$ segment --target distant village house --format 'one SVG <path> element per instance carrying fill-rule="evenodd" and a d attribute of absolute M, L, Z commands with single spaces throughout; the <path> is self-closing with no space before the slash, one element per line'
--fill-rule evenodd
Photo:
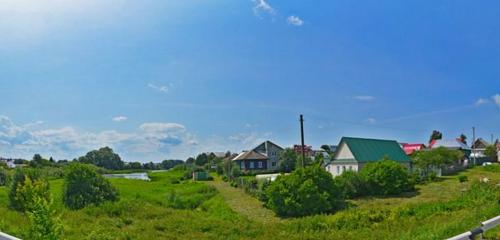
<path fill-rule="evenodd" d="M 270 141 L 266 141 L 255 148 L 249 151 L 243 151 L 231 160 L 244 171 L 265 170 L 277 170 L 279 166 L 279 155 L 284 149 L 278 145 Z"/>
<path fill-rule="evenodd" d="M 347 171 L 359 171 L 368 163 L 375 162 L 383 159 L 386 157 L 403 165 L 408 168 L 410 168 L 410 158 L 405 153 L 398 142 L 393 140 L 369 139 L 364 138 L 342 137 L 332 161 L 326 165 L 326 170 L 334 176 L 338 176 Z"/>

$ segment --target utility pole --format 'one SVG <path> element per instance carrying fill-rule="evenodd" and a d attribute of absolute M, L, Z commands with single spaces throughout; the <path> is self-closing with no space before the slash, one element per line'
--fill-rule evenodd
<path fill-rule="evenodd" d="M 474 166 L 476 166 L 476 158 L 475 147 L 475 143 L 476 139 L 475 138 L 475 127 L 472 127 L 473 133 L 473 141 L 472 146 L 473 162 Z"/>
<path fill-rule="evenodd" d="M 300 116 L 301 133 L 301 142 L 302 158 L 302 167 L 304 167 L 305 156 L 305 152 L 304 135 L 304 123 L 303 125 L 304 121 L 302 113 Z"/>

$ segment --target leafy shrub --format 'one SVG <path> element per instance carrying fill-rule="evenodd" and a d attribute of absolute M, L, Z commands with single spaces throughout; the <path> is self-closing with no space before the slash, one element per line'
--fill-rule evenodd
<path fill-rule="evenodd" d="M 33 206 L 30 212 L 27 213 L 31 224 L 29 232 L 29 239 L 38 240 L 55 240 L 59 239 L 62 232 L 62 227 L 61 222 L 59 217 L 55 216 L 56 213 L 53 206 L 53 202 L 50 196 L 48 200 L 37 195 L 34 199 Z"/>
<path fill-rule="evenodd" d="M 98 205 L 105 201 L 114 201 L 118 200 L 118 191 L 113 187 L 109 181 L 102 176 L 98 174 L 94 168 L 88 165 L 80 164 L 71 164 L 65 178 L 63 199 L 66 206 L 71 209 L 81 209 L 89 205 Z"/>
<path fill-rule="evenodd" d="M 16 200 L 20 207 L 18 210 L 32 211 L 35 207 L 37 199 L 41 199 L 48 200 L 50 197 L 49 187 L 48 182 L 40 179 L 38 180 L 32 181 L 30 177 L 27 177 L 23 184 L 19 184 L 17 187 L 16 196 Z"/>
<path fill-rule="evenodd" d="M 468 177 L 464 175 L 462 175 L 458 176 L 459 183 L 460 181 L 461 183 L 464 182 L 468 181 Z"/>
<path fill-rule="evenodd" d="M 361 178 L 357 172 L 349 171 L 345 171 L 341 175 L 334 178 L 334 181 L 337 187 L 340 191 L 342 197 L 346 199 L 350 199 L 362 196 L 367 195 L 367 191 L 366 182 Z"/>
<path fill-rule="evenodd" d="M 371 195 L 381 195 L 383 196 L 399 194 L 406 191 L 413 190 L 414 186 L 414 182 L 411 182 L 411 179 L 407 169 L 405 167 L 394 161 L 388 160 L 384 160 L 370 163 L 363 167 L 360 173 L 360 175 L 366 182 Z"/>
<path fill-rule="evenodd" d="M 34 202 L 35 197 L 39 196 L 48 199 L 49 190 L 49 186 L 47 181 L 41 180 L 37 171 L 36 170 L 22 169 L 17 169 L 12 179 L 9 192 L 9 206 L 13 209 L 18 211 L 22 211 L 29 210 Z"/>
<path fill-rule="evenodd" d="M 268 200 L 266 206 L 281 216 L 303 216 L 322 213 L 329 213 L 339 208 L 341 202 L 339 193 L 335 186 L 331 175 L 319 166 L 313 166 L 296 170 L 287 176 L 279 176 L 266 190 L 266 195 Z"/>
<path fill-rule="evenodd" d="M 8 179 L 8 174 L 7 170 L 3 169 L 5 168 L 0 167 L 0 186 L 4 186 L 7 185 Z"/>

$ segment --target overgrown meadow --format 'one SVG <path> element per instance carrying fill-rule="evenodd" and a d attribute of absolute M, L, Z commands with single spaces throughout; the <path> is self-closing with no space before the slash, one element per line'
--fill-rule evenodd
<path fill-rule="evenodd" d="M 107 202 L 99 206 L 93 206 L 75 211 L 64 208 L 62 201 L 63 179 L 50 179 L 50 188 L 55 201 L 56 208 L 61 217 L 63 228 L 63 239 L 443 239 L 469 230 L 477 226 L 482 221 L 500 214 L 500 168 L 494 167 L 478 167 L 459 174 L 467 177 L 467 181 L 459 181 L 458 176 L 444 177 L 441 181 L 419 185 L 416 192 L 397 197 L 379 198 L 371 197 L 349 201 L 350 207 L 334 214 L 282 219 L 268 213 L 259 202 L 241 190 L 233 187 L 217 178 L 212 182 L 195 182 L 188 180 L 182 180 L 183 171 L 175 171 L 150 173 L 151 182 L 137 180 L 111 179 L 112 184 L 119 189 L 120 200 L 116 202 Z M 24 238 L 29 225 L 28 218 L 22 213 L 8 209 L 7 187 L 0 187 L 0 230 L 19 237 Z M 491 239 L 500 239 L 500 229 L 496 228 L 485 235 Z M 484 177 L 489 179 L 489 183 L 478 183 Z"/>

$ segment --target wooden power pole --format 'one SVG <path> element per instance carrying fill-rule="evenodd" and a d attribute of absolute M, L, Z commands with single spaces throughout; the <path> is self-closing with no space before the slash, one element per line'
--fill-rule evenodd
<path fill-rule="evenodd" d="M 301 143 L 302 159 L 302 167 L 304 167 L 305 156 L 305 152 L 304 135 L 304 123 L 303 125 L 304 121 L 302 113 L 300 116 L 301 133 Z"/>

